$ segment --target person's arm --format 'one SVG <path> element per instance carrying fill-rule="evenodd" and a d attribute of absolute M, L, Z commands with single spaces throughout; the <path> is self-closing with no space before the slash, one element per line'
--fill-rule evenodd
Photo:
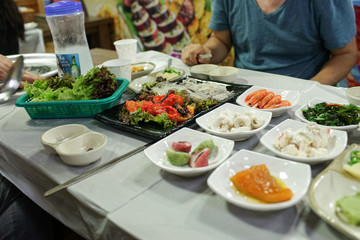
<path fill-rule="evenodd" d="M 224 31 L 214 31 L 211 36 L 208 40 L 203 46 L 199 44 L 192 44 L 182 50 L 182 55 L 181 59 L 185 64 L 192 65 L 202 63 L 218 63 L 224 60 L 228 54 L 232 45 L 231 35 L 229 30 Z M 204 54 L 206 54 L 211 52 L 212 58 L 204 59 L 199 59 L 198 56 Z"/>
<path fill-rule="evenodd" d="M 343 79 L 349 73 L 356 63 L 358 53 L 355 36 L 350 43 L 339 49 L 331 50 L 331 58 L 322 68 L 311 80 L 317 81 L 322 84 L 333 85 L 337 83 Z"/>
<path fill-rule="evenodd" d="M 1 54 L 0 55 L 0 81 L 3 81 L 6 76 L 8 71 L 12 65 L 13 64 L 11 60 L 5 56 Z M 25 83 L 25 81 L 32 82 L 35 80 L 40 79 L 45 79 L 45 78 L 39 75 L 34 74 L 30 72 L 25 71 L 22 78 L 22 82 L 20 84 L 20 88 L 23 88 Z"/>

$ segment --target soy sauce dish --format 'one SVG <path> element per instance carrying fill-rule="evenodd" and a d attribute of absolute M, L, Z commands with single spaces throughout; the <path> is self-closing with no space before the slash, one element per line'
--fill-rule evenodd
<path fill-rule="evenodd" d="M 191 76 L 202 79 L 206 80 L 210 79 L 210 80 L 223 82 L 230 83 L 234 82 L 234 81 L 237 77 L 238 73 L 238 69 L 234 67 L 226 66 L 220 66 L 212 64 L 200 64 L 194 66 L 190 68 L 190 72 Z"/>
<path fill-rule="evenodd" d="M 79 124 L 67 124 L 69 125 L 64 125 L 53 128 L 47 131 L 40 137 L 40 141 L 46 150 L 52 153 L 58 154 L 61 159 L 67 164 L 75 166 L 82 166 L 90 164 L 100 159 L 105 151 L 105 147 L 107 142 L 107 138 L 104 134 L 90 130 L 86 126 Z"/>

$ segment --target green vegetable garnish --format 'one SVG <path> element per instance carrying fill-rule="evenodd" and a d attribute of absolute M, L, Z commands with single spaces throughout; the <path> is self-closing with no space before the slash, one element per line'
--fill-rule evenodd
<path fill-rule="evenodd" d="M 344 126 L 356 124 L 360 123 L 360 108 L 353 104 L 346 105 L 334 104 L 328 104 L 325 102 L 316 104 L 314 107 L 308 107 L 308 109 L 302 109 L 302 112 L 305 118 L 311 122 L 315 122 L 322 125 L 331 126 Z"/>
<path fill-rule="evenodd" d="M 65 74 L 61 77 L 55 77 L 44 80 L 36 80 L 33 84 L 29 83 L 26 83 L 24 89 L 31 99 L 31 101 L 55 101 L 78 100 L 101 99 L 111 96 L 119 87 L 115 75 L 111 74 L 105 67 L 100 68 L 94 67 L 85 75 L 78 78 L 74 78 L 69 75 Z"/>
<path fill-rule="evenodd" d="M 172 68 L 166 67 L 164 71 L 164 73 L 175 73 L 179 75 L 182 73 L 180 71 L 176 71 L 176 70 Z"/>
<path fill-rule="evenodd" d="M 355 150 L 351 152 L 350 155 L 350 161 L 347 163 L 350 165 L 352 165 L 360 162 L 360 152 L 359 150 Z"/>

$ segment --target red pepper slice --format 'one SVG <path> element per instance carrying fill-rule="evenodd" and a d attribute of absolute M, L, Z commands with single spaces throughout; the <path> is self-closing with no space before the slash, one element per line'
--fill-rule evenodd
<path fill-rule="evenodd" d="M 170 94 L 163 102 L 163 104 L 169 106 L 173 106 L 177 103 L 179 103 L 182 107 L 184 104 L 184 102 L 182 97 L 178 95 L 174 94 Z"/>
<path fill-rule="evenodd" d="M 135 112 L 136 111 L 138 107 L 135 101 L 129 100 L 131 101 L 126 101 L 125 105 L 127 109 L 130 113 L 133 112 Z"/>
<path fill-rule="evenodd" d="M 176 121 L 176 120 L 180 115 L 177 111 L 177 110 L 170 106 L 162 106 L 156 109 L 156 115 L 161 115 L 159 114 L 165 113 L 167 114 L 169 119 L 172 121 Z"/>

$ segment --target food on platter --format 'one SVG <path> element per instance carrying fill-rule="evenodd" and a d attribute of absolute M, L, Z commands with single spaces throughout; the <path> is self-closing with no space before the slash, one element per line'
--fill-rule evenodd
<path fill-rule="evenodd" d="M 135 65 L 131 67 L 131 71 L 132 73 L 137 72 L 145 71 L 144 70 L 144 66 L 137 66 Z"/>
<path fill-rule="evenodd" d="M 31 102 L 48 101 L 57 101 L 78 100 L 101 99 L 109 97 L 118 89 L 119 85 L 116 80 L 116 76 L 112 74 L 104 67 L 99 68 L 94 66 L 86 75 L 82 75 L 77 78 L 66 74 L 61 77 L 54 77 L 43 80 L 37 80 L 32 83 L 26 83 L 24 89 L 31 99 Z"/>
<path fill-rule="evenodd" d="M 164 71 L 157 74 L 156 77 L 161 77 L 167 80 L 170 80 L 179 76 L 182 73 L 179 71 L 177 71 L 173 68 L 166 67 Z"/>
<path fill-rule="evenodd" d="M 314 107 L 310 107 L 310 106 L 306 109 L 301 109 L 302 113 L 306 120 L 317 123 L 322 125 L 331 126 L 345 126 L 352 125 L 360 123 L 360 107 L 353 104 L 346 105 L 334 103 L 320 102 L 322 103 L 317 103 Z"/>
<path fill-rule="evenodd" d="M 190 79 L 186 79 L 181 82 L 171 82 L 165 81 L 156 83 L 152 83 L 152 88 L 145 88 L 142 93 L 136 101 L 132 100 L 128 100 L 123 106 L 122 110 L 119 114 L 119 120 L 126 124 L 136 126 L 145 123 L 149 123 L 156 124 L 163 128 L 174 127 L 191 118 L 197 113 L 206 110 L 231 96 L 233 93 L 227 90 L 225 86 L 214 86 L 213 84 L 204 82 L 197 82 Z"/>
<path fill-rule="evenodd" d="M 228 91 L 226 85 L 221 85 L 223 84 L 216 85 L 210 82 L 200 82 L 195 79 L 188 78 L 180 82 L 170 82 L 166 81 L 156 82 L 152 83 L 151 88 L 143 86 L 143 92 L 152 92 L 155 94 L 161 95 L 165 94 L 170 90 L 183 94 L 188 101 L 194 101 L 199 102 L 199 106 L 203 110 L 214 104 L 216 102 L 222 101 L 233 95 L 233 91 Z"/>
<path fill-rule="evenodd" d="M 215 146 L 212 139 L 209 139 L 202 142 L 193 150 L 191 154 L 190 153 L 192 146 L 190 142 L 185 141 L 173 142 L 170 148 L 166 148 L 166 155 L 168 160 L 172 165 L 176 166 L 180 166 L 189 165 L 191 168 L 204 167 L 209 165 L 209 158 L 212 151 Z"/>
<path fill-rule="evenodd" d="M 278 181 L 276 178 L 271 175 L 269 170 L 265 164 L 261 164 L 259 165 L 255 165 L 245 170 L 239 172 L 234 175 L 230 179 L 236 188 L 238 190 L 242 193 L 257 199 L 266 203 L 275 203 L 287 201 L 291 199 L 293 195 L 292 191 L 284 186 L 282 182 Z"/>
<path fill-rule="evenodd" d="M 122 110 L 119 115 L 119 119 L 125 123 L 132 125 L 138 125 L 142 122 L 151 122 L 156 123 L 165 128 L 173 126 L 176 126 L 178 122 L 182 122 L 190 118 L 194 115 L 195 111 L 195 104 L 184 104 L 184 100 L 182 96 L 174 93 L 174 91 L 170 91 L 165 95 L 141 95 L 139 99 L 135 101 L 133 100 L 127 100 Z"/>
<path fill-rule="evenodd" d="M 360 150 L 354 150 L 350 152 L 350 155 L 348 160 L 343 166 L 344 170 L 351 174 L 353 176 L 360 180 Z"/>
<path fill-rule="evenodd" d="M 293 156 L 306 157 L 317 157 L 325 155 L 329 152 L 326 147 L 329 141 L 330 132 L 329 128 L 320 127 L 315 123 L 308 123 L 306 126 L 294 131 L 289 128 L 284 131 L 275 141 L 273 145 L 278 150 L 283 153 L 288 154 Z"/>
<path fill-rule="evenodd" d="M 179 121 L 169 124 L 164 127 L 164 121 L 160 123 L 148 120 L 147 114 L 139 110 L 135 114 L 128 111 L 126 107 L 126 102 L 122 103 L 115 107 L 97 114 L 94 118 L 114 127 L 150 138 L 154 139 L 158 139 L 163 137 L 195 122 L 195 117 L 198 117 L 212 110 L 216 107 L 232 100 L 248 88 L 248 85 L 243 85 L 227 84 L 204 81 L 181 75 L 175 80 L 159 82 L 155 81 L 153 76 L 157 75 L 157 71 L 149 75 L 134 79 L 129 85 L 129 89 L 132 84 L 138 94 L 129 100 L 135 102 L 133 106 L 141 105 L 140 101 L 151 101 L 148 103 L 154 103 L 152 97 L 166 95 L 171 91 L 175 91 L 172 93 L 180 96 L 184 102 L 183 109 L 189 109 L 188 106 L 194 108 L 194 115 L 184 121 Z M 152 84 L 142 89 L 137 87 L 143 87 L 144 84 L 150 82 L 142 81 L 146 77 L 151 80 Z M 135 121 L 137 125 L 131 124 L 131 121 Z M 176 117 L 178 112 L 174 112 Z M 167 117 L 163 119 L 169 119 Z"/>
<path fill-rule="evenodd" d="M 344 196 L 338 200 L 336 202 L 336 213 L 339 218 L 345 222 L 350 224 L 353 225 L 360 225 L 360 192 L 358 192 L 354 195 L 350 196 Z"/>
<path fill-rule="evenodd" d="M 249 111 L 245 111 L 244 113 L 239 113 L 231 111 L 227 109 L 219 113 L 219 115 L 213 116 L 208 126 L 211 130 L 222 132 L 229 132 L 246 131 L 250 131 L 256 129 L 260 127 L 265 123 L 264 119 L 254 114 Z"/>
<path fill-rule="evenodd" d="M 282 99 L 281 95 L 275 95 L 275 93 L 271 91 L 267 91 L 266 89 L 261 89 L 251 93 L 245 97 L 245 102 L 249 105 L 247 106 L 263 109 L 271 109 L 289 106 L 291 106 L 291 104 L 289 101 L 285 100 Z"/>

